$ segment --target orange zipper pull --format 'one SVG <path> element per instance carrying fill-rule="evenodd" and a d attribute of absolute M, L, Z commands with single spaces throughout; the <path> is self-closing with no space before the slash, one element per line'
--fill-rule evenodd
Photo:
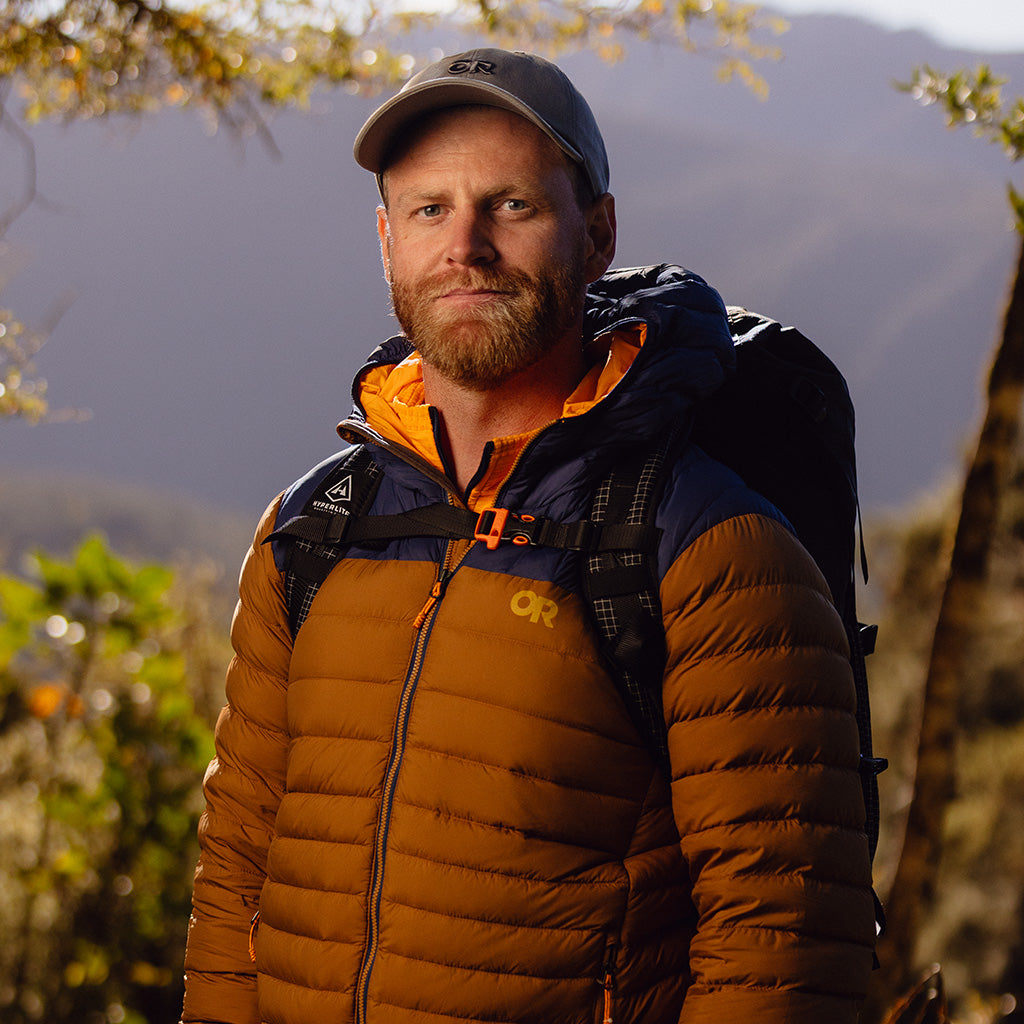
<path fill-rule="evenodd" d="M 419 613 L 414 621 L 414 629 L 419 630 L 422 626 L 427 616 L 442 594 L 442 586 L 439 579 L 433 586 L 426 603 Z"/>
<path fill-rule="evenodd" d="M 604 968 L 604 977 L 602 983 L 604 991 L 604 1014 L 602 1024 L 613 1024 L 612 1010 L 614 983 L 614 967 L 616 947 L 614 941 L 609 941 L 607 947 Z"/>
<path fill-rule="evenodd" d="M 429 597 L 414 621 L 414 629 L 418 631 L 422 626 L 437 602 L 443 595 L 455 572 L 462 563 L 473 546 L 468 544 L 452 565 L 453 542 L 449 541 L 442 561 L 438 567 L 438 578 L 432 586 Z"/>
<path fill-rule="evenodd" d="M 258 909 L 251 920 L 251 925 L 249 933 L 249 941 L 248 945 L 250 959 L 252 963 L 256 963 L 255 938 L 258 927 L 260 915 L 260 911 Z"/>

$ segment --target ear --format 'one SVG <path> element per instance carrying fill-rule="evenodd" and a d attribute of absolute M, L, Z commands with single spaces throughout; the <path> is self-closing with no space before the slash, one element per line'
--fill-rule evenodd
<path fill-rule="evenodd" d="M 614 257 L 616 245 L 616 221 L 614 197 L 609 192 L 599 197 L 585 214 L 587 240 L 585 266 L 585 281 L 589 284 L 599 279 L 611 264 Z"/>
<path fill-rule="evenodd" d="M 377 228 L 381 249 L 381 256 L 386 280 L 390 285 L 391 281 L 390 249 L 389 229 L 386 208 L 381 205 L 376 208 L 377 220 Z"/>

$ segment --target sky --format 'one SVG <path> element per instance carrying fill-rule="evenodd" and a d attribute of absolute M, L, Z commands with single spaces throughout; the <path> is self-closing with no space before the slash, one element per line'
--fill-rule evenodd
<path fill-rule="evenodd" d="M 784 14 L 816 13 L 838 13 L 861 17 L 893 29 L 919 29 L 927 32 L 943 43 L 957 47 L 989 52 L 1024 52 L 1024 0 L 932 0 L 763 0 L 764 5 L 777 9 Z"/>

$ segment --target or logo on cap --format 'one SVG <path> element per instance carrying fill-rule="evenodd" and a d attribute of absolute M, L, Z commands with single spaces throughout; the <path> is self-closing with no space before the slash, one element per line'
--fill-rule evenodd
<path fill-rule="evenodd" d="M 470 60 L 460 60 L 456 61 L 449 66 L 448 71 L 451 74 L 475 74 L 480 73 L 493 75 L 495 66 L 492 62 L 476 59 Z"/>

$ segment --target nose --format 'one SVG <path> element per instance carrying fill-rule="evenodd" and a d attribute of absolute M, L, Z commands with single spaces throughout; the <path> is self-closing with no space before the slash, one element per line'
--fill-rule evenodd
<path fill-rule="evenodd" d="M 479 211 L 470 209 L 461 211 L 452 217 L 449 227 L 448 251 L 447 256 L 449 262 L 461 266 L 473 266 L 491 262 L 497 258 L 497 252 L 492 235 L 489 229 L 486 215 Z"/>

